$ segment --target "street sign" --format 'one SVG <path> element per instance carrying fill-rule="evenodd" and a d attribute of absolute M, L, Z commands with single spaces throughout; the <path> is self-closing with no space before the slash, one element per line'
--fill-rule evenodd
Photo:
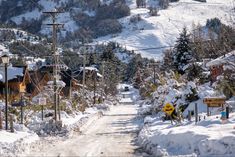
<path fill-rule="evenodd" d="M 41 105 L 46 105 L 46 98 L 42 97 L 40 98 L 38 98 L 38 104 Z"/>
<path fill-rule="evenodd" d="M 174 109 L 175 109 L 173 105 L 169 103 L 167 103 L 163 108 L 163 112 L 164 112 L 169 115 L 171 115 L 173 113 Z"/>
<path fill-rule="evenodd" d="M 207 104 L 207 114 L 209 117 L 210 113 L 209 108 L 212 107 L 220 107 L 224 108 L 226 98 L 222 97 L 222 98 L 211 97 L 209 98 L 204 98 L 203 101 L 204 104 Z"/>
<path fill-rule="evenodd" d="M 206 105 L 209 107 L 221 107 L 225 104 L 214 103 L 210 103 Z"/>
<path fill-rule="evenodd" d="M 19 107 L 24 106 L 22 107 L 26 106 L 26 103 L 24 101 L 20 101 L 18 102 L 14 102 L 10 105 L 13 107 Z"/>
<path fill-rule="evenodd" d="M 218 103 L 216 104 L 221 103 L 225 103 L 226 98 L 218 98 L 212 97 L 214 98 L 204 98 L 203 102 L 207 104 L 210 103 Z"/>
<path fill-rule="evenodd" d="M 207 107 L 220 107 L 224 105 L 225 103 L 226 98 L 217 98 L 213 97 L 215 98 L 205 98 L 204 97 L 203 102 L 209 106 Z"/>

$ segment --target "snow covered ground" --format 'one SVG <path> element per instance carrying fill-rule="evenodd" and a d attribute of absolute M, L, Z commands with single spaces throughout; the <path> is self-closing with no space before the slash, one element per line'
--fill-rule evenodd
<path fill-rule="evenodd" d="M 189 155 L 212 156 L 233 156 L 235 153 L 235 117 L 235 113 L 232 113 L 228 121 L 224 122 L 220 119 L 220 115 L 216 115 L 207 117 L 196 124 L 195 125 L 194 118 L 192 122 L 185 120 L 181 126 L 171 125 L 171 121 L 166 121 L 164 122 L 158 118 L 150 117 L 145 117 L 145 125 L 139 135 L 139 143 L 144 146 L 145 149 L 151 153 L 157 156 L 176 155 Z"/>
<path fill-rule="evenodd" d="M 40 144 L 45 143 L 45 139 L 48 142 L 52 142 L 53 140 L 57 140 L 61 138 L 65 138 L 72 135 L 74 132 L 78 132 L 81 129 L 85 129 L 101 116 L 102 116 L 102 110 L 105 109 L 111 105 L 109 101 L 107 104 L 103 104 L 101 109 L 97 107 L 87 108 L 84 113 L 76 112 L 72 114 L 68 114 L 65 112 L 61 112 L 61 118 L 63 126 L 62 131 L 57 131 L 50 135 L 57 135 L 55 136 L 46 135 L 45 128 L 53 129 L 53 125 L 49 127 L 50 123 L 49 119 L 52 117 L 44 118 L 44 121 L 41 120 L 41 112 L 36 112 L 31 115 L 27 123 L 28 123 L 27 127 L 14 123 L 14 128 L 15 132 L 13 133 L 4 130 L 0 130 L 0 156 L 14 156 L 19 154 L 24 155 L 33 148 L 38 148 L 37 145 Z M 46 110 L 44 114 L 51 112 L 50 110 Z M 29 113 L 24 113 L 27 114 Z"/>
<path fill-rule="evenodd" d="M 25 126 L 18 125 L 17 130 L 13 133 L 3 130 L 0 131 L 0 156 L 13 156 L 20 152 L 25 150 L 30 144 L 31 143 L 36 141 L 40 139 L 39 138 L 37 134 L 24 127 Z"/>
<path fill-rule="evenodd" d="M 193 23 L 198 24 L 205 25 L 207 19 L 216 17 L 220 19 L 223 23 L 231 25 L 232 23 L 231 14 L 233 6 L 233 0 L 209 0 L 205 3 L 201 3 L 193 0 L 180 0 L 179 2 L 171 3 L 169 7 L 165 10 L 160 10 L 159 13 L 160 16 L 149 16 L 149 10 L 145 8 L 136 8 L 136 0 L 126 0 L 131 9 L 131 15 L 120 20 L 124 29 L 122 33 L 115 35 L 111 35 L 99 38 L 95 40 L 101 43 L 109 41 L 113 41 L 117 42 L 121 44 L 130 50 L 135 50 L 136 53 L 140 53 L 144 57 L 150 58 L 161 59 L 162 57 L 162 52 L 165 48 L 169 48 L 174 45 L 176 39 L 184 26 L 191 30 Z M 136 23 L 130 23 L 130 18 L 139 14 L 142 20 Z M 158 49 L 150 49 L 158 47 Z"/>
<path fill-rule="evenodd" d="M 221 108 L 216 108 L 210 109 L 211 113 L 211 117 L 206 115 L 207 107 L 203 102 L 203 98 L 208 97 L 221 97 L 215 91 L 208 83 L 198 86 L 192 82 L 187 82 L 186 88 L 179 89 L 172 88 L 174 85 L 173 80 L 168 80 L 168 85 L 158 87 L 157 91 L 153 93 L 156 98 L 153 104 L 149 101 L 143 101 L 139 103 L 141 107 L 139 113 L 145 115 L 147 115 L 144 120 L 144 126 L 139 134 L 138 139 L 139 144 L 143 146 L 144 149 L 155 156 L 175 156 L 179 155 L 183 156 L 187 155 L 192 156 L 233 156 L 235 153 L 235 117 L 234 108 L 228 120 L 221 120 Z M 177 104 L 189 104 L 182 114 L 185 118 L 180 124 L 179 122 L 171 124 L 171 120 L 163 121 L 164 112 L 160 112 L 153 114 L 153 110 L 157 108 L 161 108 L 161 102 L 165 104 L 169 102 L 176 105 L 175 108 L 177 108 Z M 190 121 L 186 119 L 189 110 L 195 112 L 195 104 L 197 102 L 200 121 L 195 125 L 195 116 Z M 198 92 L 198 100 L 188 102 L 184 97 L 185 93 L 189 93 L 194 87 Z M 229 103 L 231 107 L 235 104 L 234 97 L 233 97 L 226 103 Z M 177 96 L 182 97 L 176 101 L 175 100 Z"/>
<path fill-rule="evenodd" d="M 65 134 L 54 134 L 60 136 L 49 136 L 42 133 L 42 128 L 47 125 L 48 121 L 51 117 L 44 118 L 45 126 L 40 124 L 44 124 L 41 119 L 41 112 L 32 112 L 25 111 L 25 114 L 30 114 L 30 119 L 26 121 L 28 122 L 27 129 L 25 126 L 14 123 L 15 133 L 11 133 L 4 130 L 0 130 L 0 156 L 51 156 L 66 155 L 64 156 L 73 155 L 96 155 L 106 156 L 106 155 L 135 156 L 136 154 L 135 150 L 139 147 L 134 142 L 142 124 L 142 118 L 138 116 L 137 112 L 138 106 L 133 104 L 129 105 L 117 104 L 113 106 L 113 102 L 106 100 L 104 104 L 98 104 L 93 107 L 87 108 L 84 113 L 74 112 L 72 114 L 68 114 L 62 110 L 61 114 L 61 118 L 64 126 L 69 132 Z M 47 114 L 54 111 L 46 110 L 43 114 Z M 40 138 L 35 132 L 39 131 Z M 132 86 L 128 86 L 133 90 Z"/>
<path fill-rule="evenodd" d="M 32 156 L 95 156 L 140 156 L 144 154 L 135 151 L 139 148 L 136 144 L 136 140 L 137 134 L 141 128 L 143 119 L 137 115 L 138 105 L 134 105 L 134 100 L 132 100 L 133 103 L 129 105 L 125 104 L 119 104 L 110 106 L 110 110 L 104 112 L 102 116 L 97 120 L 97 118 L 88 122 L 80 128 L 78 133 L 74 132 L 72 135 L 65 139 L 60 140 L 58 139 L 51 143 L 47 141 L 43 141 L 42 143 L 38 143 L 36 147 L 30 147 L 32 148 L 30 152 L 23 155 Z M 130 86 L 130 92 L 134 93 L 135 89 L 131 86 L 126 84 L 120 84 L 118 87 L 122 94 L 122 87 Z"/>
<path fill-rule="evenodd" d="M 118 91 L 119 91 L 117 96 L 119 100 L 120 103 L 130 103 L 132 104 L 136 102 L 139 98 L 139 90 L 135 89 L 133 86 L 128 84 L 122 83 L 123 84 L 118 84 L 117 87 Z M 127 90 L 124 89 L 127 88 Z"/>
<path fill-rule="evenodd" d="M 141 124 L 141 119 L 137 119 L 137 110 L 138 106 L 134 105 L 117 105 L 112 107 L 111 107 L 110 111 L 108 111 L 99 119 L 89 124 L 84 130 L 82 127 L 80 134 L 74 134 L 63 141 L 62 140 L 58 140 L 51 144 L 47 144 L 39 145 L 30 152 L 27 156 L 136 156 L 135 151 L 138 147 L 134 141 L 138 131 Z"/>

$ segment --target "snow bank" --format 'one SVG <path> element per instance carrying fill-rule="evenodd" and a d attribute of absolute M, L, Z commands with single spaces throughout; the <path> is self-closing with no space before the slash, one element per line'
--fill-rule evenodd
<path fill-rule="evenodd" d="M 27 151 L 26 150 L 30 144 L 40 139 L 39 138 L 35 133 L 34 133 L 30 131 L 26 128 L 22 126 L 20 128 L 18 125 L 18 129 L 21 128 L 20 131 L 15 131 L 14 133 L 10 133 L 10 132 L 4 130 L 0 131 L 0 146 L 1 144 L 0 151 L 0 156 L 15 156 L 18 152 L 25 151 Z"/>
<path fill-rule="evenodd" d="M 234 63 L 235 61 L 235 51 L 233 51 L 227 54 L 217 58 L 207 63 L 206 66 L 209 67 L 220 65 L 227 64 L 231 62 L 232 63 Z"/>
<path fill-rule="evenodd" d="M 163 122 L 158 118 L 150 117 L 146 117 L 145 120 L 146 124 L 139 134 L 138 139 L 139 143 L 150 153 L 156 156 L 181 155 L 189 155 L 212 156 L 218 155 L 220 156 L 229 155 L 231 156 L 235 154 L 235 137 L 234 132 L 235 124 L 234 126 L 235 118 L 235 113 L 232 113 L 229 120 L 224 124 L 220 119 L 220 115 L 211 116 L 204 119 L 196 124 L 194 122 L 190 122 L 186 121 L 180 126 L 171 125 L 170 121 Z"/>

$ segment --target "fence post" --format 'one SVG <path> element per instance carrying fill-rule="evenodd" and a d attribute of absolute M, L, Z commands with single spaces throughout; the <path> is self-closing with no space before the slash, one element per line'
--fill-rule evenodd
<path fill-rule="evenodd" d="M 195 104 L 195 123 L 199 122 L 198 121 L 198 106 L 196 102 Z"/>
<path fill-rule="evenodd" d="M 1 115 L 2 112 L 0 110 L 0 129 L 3 129 L 2 122 L 2 113 Z"/>
<path fill-rule="evenodd" d="M 21 124 L 23 124 L 23 104 L 21 104 Z"/>
<path fill-rule="evenodd" d="M 210 113 L 208 103 L 207 106 L 207 116 L 210 116 Z"/>
<path fill-rule="evenodd" d="M 13 134 L 14 132 L 13 119 L 13 115 L 11 113 L 10 118 L 10 130 Z"/>
<path fill-rule="evenodd" d="M 191 121 L 191 111 L 189 109 L 188 114 L 188 121 Z"/>
<path fill-rule="evenodd" d="M 41 118 L 43 122 L 44 112 L 44 107 L 45 106 L 41 105 L 41 110 L 42 108 L 41 113 Z"/>
<path fill-rule="evenodd" d="M 229 106 L 226 106 L 226 118 L 229 119 Z"/>

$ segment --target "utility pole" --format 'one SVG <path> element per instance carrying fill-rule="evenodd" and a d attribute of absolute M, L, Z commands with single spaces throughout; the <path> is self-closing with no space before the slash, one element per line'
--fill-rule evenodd
<path fill-rule="evenodd" d="M 152 66 L 153 70 L 154 78 L 153 83 L 154 81 L 154 85 L 156 85 L 156 69 L 157 63 L 155 62 L 153 63 L 148 64 L 151 66 Z"/>
<path fill-rule="evenodd" d="M 69 98 L 71 101 L 72 95 L 72 78 L 70 78 L 70 82 L 69 93 Z"/>
<path fill-rule="evenodd" d="M 101 96 L 102 102 L 103 100 L 103 94 L 105 90 L 104 76 L 105 70 L 105 61 L 103 61 L 102 64 L 102 85 Z"/>
<path fill-rule="evenodd" d="M 85 77 L 86 69 L 85 71 L 86 61 L 86 56 L 87 55 L 83 54 L 83 82 L 82 80 L 83 87 L 82 88 L 83 98 L 82 102 L 83 100 L 83 105 L 85 105 Z M 86 51 L 82 52 L 85 53 L 86 53 Z"/>
<path fill-rule="evenodd" d="M 86 75 L 86 56 L 88 55 L 87 51 L 88 47 L 87 46 L 89 45 L 86 45 L 80 49 L 81 53 L 79 54 L 83 56 L 83 78 L 82 82 L 83 86 L 82 88 L 83 102 L 83 106 L 85 103 L 85 87 L 86 77 L 85 79 Z M 94 105 L 95 103 L 95 94 L 96 86 L 95 88 L 96 84 L 95 82 L 94 84 Z M 94 78 L 94 73 L 93 76 Z"/>
<path fill-rule="evenodd" d="M 7 71 L 7 66 L 9 65 L 5 64 L 5 129 L 8 130 L 8 81 L 7 74 L 8 76 Z"/>
<path fill-rule="evenodd" d="M 94 75 L 94 100 L 93 105 L 95 105 L 96 101 L 96 86 L 97 72 L 95 68 L 93 75 Z"/>
<path fill-rule="evenodd" d="M 57 36 L 57 29 L 62 26 L 64 25 L 62 24 L 56 23 L 56 16 L 62 12 L 55 9 L 56 10 L 44 12 L 42 13 L 49 14 L 50 14 L 52 18 L 52 23 L 46 25 L 52 26 L 52 48 L 51 46 L 52 51 L 52 55 L 54 60 L 53 69 L 53 83 L 54 101 L 54 118 L 56 122 L 57 120 L 58 101 L 58 95 L 57 90 L 58 92 L 57 83 L 58 79 L 59 81 L 59 68 L 58 64 L 59 60 L 59 54 L 56 48 Z"/>

